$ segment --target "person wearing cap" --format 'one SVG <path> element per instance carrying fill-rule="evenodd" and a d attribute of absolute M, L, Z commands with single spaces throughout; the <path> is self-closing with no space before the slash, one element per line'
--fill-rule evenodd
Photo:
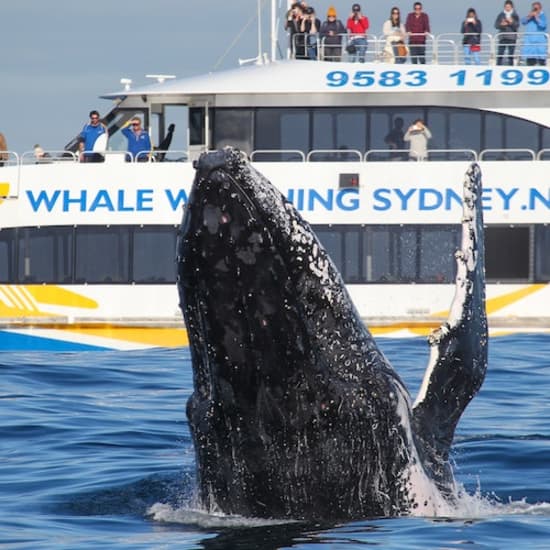
<path fill-rule="evenodd" d="M 369 27 L 369 19 L 361 13 L 361 7 L 358 3 L 354 3 L 352 7 L 352 11 L 347 21 L 346 28 L 349 34 L 349 40 L 347 50 L 350 55 L 350 61 L 354 62 L 358 59 L 362 64 L 365 60 L 365 54 L 367 47 L 367 37 L 366 33 Z"/>
<path fill-rule="evenodd" d="M 127 162 L 134 160 L 137 162 L 147 162 L 150 157 L 152 148 L 150 138 L 148 132 L 142 128 L 141 119 L 138 117 L 132 117 L 121 129 L 121 133 L 128 139 L 128 155 L 125 157 Z"/>
<path fill-rule="evenodd" d="M 329 61 L 341 61 L 342 37 L 346 32 L 343 24 L 337 17 L 336 9 L 332 6 L 329 6 L 327 13 L 327 19 L 323 23 L 320 30 L 320 34 L 323 54 L 323 59 Z"/>
<path fill-rule="evenodd" d="M 406 20 L 405 27 L 408 36 L 409 52 L 411 60 L 413 64 L 425 64 L 426 36 L 431 32 L 428 14 L 424 12 L 421 2 L 415 2 L 413 6 L 413 12 L 409 13 Z"/>

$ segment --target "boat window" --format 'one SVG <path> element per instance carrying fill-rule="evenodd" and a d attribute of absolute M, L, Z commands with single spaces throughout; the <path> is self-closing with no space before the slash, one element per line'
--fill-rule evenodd
<path fill-rule="evenodd" d="M 129 237 L 127 228 L 115 226 L 111 227 L 76 227 L 76 264 L 75 277 L 77 283 L 103 283 L 107 284 L 125 282 L 129 281 L 128 264 Z"/>
<path fill-rule="evenodd" d="M 263 150 L 300 150 L 306 153 L 310 150 L 309 141 L 309 112 L 306 110 L 262 109 L 258 109 L 256 113 L 256 123 L 254 149 Z"/>
<path fill-rule="evenodd" d="M 481 117 L 479 112 L 475 111 L 459 110 L 449 112 L 449 145 L 448 149 L 472 149 L 478 151 L 480 150 L 481 128 Z"/>
<path fill-rule="evenodd" d="M 485 230 L 485 261 L 486 277 L 488 282 L 501 282 L 507 280 L 527 280 L 529 276 L 529 254 L 530 250 L 529 243 L 530 230 L 529 226 L 513 227 L 488 226 Z"/>
<path fill-rule="evenodd" d="M 362 152 L 366 150 L 366 130 L 367 126 L 366 113 L 362 110 L 330 111 L 332 110 L 324 110 L 322 111 L 314 111 L 313 116 L 312 149 L 326 149 L 339 150 L 354 149 Z"/>
<path fill-rule="evenodd" d="M 503 149 L 505 146 L 504 118 L 500 114 L 494 113 L 487 113 L 485 117 L 484 142 L 483 149 Z"/>
<path fill-rule="evenodd" d="M 9 229 L 0 230 L 0 282 L 12 282 L 14 278 L 13 268 L 15 256 L 15 230 Z"/>
<path fill-rule="evenodd" d="M 133 233 L 133 243 L 132 280 L 137 283 L 156 283 L 175 282 L 176 278 L 175 253 L 176 249 L 176 228 L 169 226 L 165 228 L 136 227 Z"/>
<path fill-rule="evenodd" d="M 534 151 L 538 150 L 539 140 L 539 135 L 538 126 L 528 121 L 511 117 L 506 119 L 505 147 L 509 149 L 530 149 Z M 516 160 L 518 153 L 508 152 L 507 156 L 507 160 Z"/>
<path fill-rule="evenodd" d="M 202 145 L 206 143 L 205 138 L 205 107 L 189 107 L 189 145 Z"/>
<path fill-rule="evenodd" d="M 341 273 L 346 283 L 407 283 L 411 282 L 422 283 L 449 283 L 454 280 L 456 267 L 453 253 L 459 245 L 460 228 L 457 224 L 449 226 L 389 226 L 381 227 L 365 226 L 359 230 L 356 226 L 319 226 L 314 229 Z"/>
<path fill-rule="evenodd" d="M 544 226 L 536 226 L 535 239 L 536 246 L 535 251 L 535 279 L 538 281 L 550 281 L 550 226 L 546 225 Z"/>
<path fill-rule="evenodd" d="M 246 109 L 219 109 L 215 111 L 214 122 L 214 149 L 220 149 L 229 145 L 250 154 L 253 149 L 252 145 L 253 133 L 253 111 Z"/>
<path fill-rule="evenodd" d="M 18 274 L 17 278 L 21 282 L 35 283 L 54 282 L 70 282 L 71 278 L 73 258 L 73 248 L 72 235 L 61 228 L 25 228 L 18 231 Z"/>

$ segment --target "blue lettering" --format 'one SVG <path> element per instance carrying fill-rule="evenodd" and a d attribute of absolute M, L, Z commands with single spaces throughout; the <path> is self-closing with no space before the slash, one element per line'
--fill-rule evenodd
<path fill-rule="evenodd" d="M 349 189 L 344 189 L 338 192 L 336 196 L 336 204 L 341 210 L 348 211 L 359 210 L 359 190 L 357 189 L 347 188 Z M 345 200 L 347 196 L 349 200 Z"/>
<path fill-rule="evenodd" d="M 107 208 L 107 210 L 112 212 L 116 210 L 115 209 L 108 193 L 106 190 L 100 190 L 97 194 L 90 206 L 89 212 L 93 212 L 99 208 Z"/>
<path fill-rule="evenodd" d="M 315 190 L 310 190 L 308 197 L 308 210 L 313 212 L 315 205 L 315 201 L 317 201 L 327 210 L 331 211 L 333 208 L 333 190 L 329 189 L 327 192 L 327 198 L 322 197 L 320 193 Z"/>
<path fill-rule="evenodd" d="M 379 211 L 386 211 L 390 209 L 392 204 L 390 198 L 386 195 L 391 195 L 391 190 L 386 188 L 380 188 L 374 190 L 373 197 L 375 202 L 373 208 L 374 210 Z M 380 205 L 376 204 L 378 202 L 382 203 Z"/>
<path fill-rule="evenodd" d="M 302 211 L 304 208 L 304 190 L 302 189 L 298 189 L 297 195 L 297 200 L 295 206 L 297 210 Z"/>
<path fill-rule="evenodd" d="M 458 206 L 462 206 L 462 197 L 454 191 L 452 189 L 448 189 L 446 190 L 445 201 L 445 210 L 451 210 L 452 208 L 451 202 L 454 201 Z"/>
<path fill-rule="evenodd" d="M 407 210 L 407 203 L 408 201 L 416 191 L 416 189 L 412 189 L 407 192 L 408 193 L 404 193 L 399 189 L 395 188 L 394 191 L 397 196 L 401 199 L 401 210 Z"/>
<path fill-rule="evenodd" d="M 54 191 L 51 198 L 46 191 L 40 191 L 36 199 L 32 191 L 28 190 L 26 193 L 31 206 L 34 212 L 37 212 L 41 207 L 43 202 L 48 212 L 51 212 L 57 201 L 60 195 L 61 191 L 59 190 Z"/>
<path fill-rule="evenodd" d="M 170 189 L 165 189 L 165 193 L 167 197 L 171 207 L 175 212 L 181 204 L 181 206 L 185 205 L 188 200 L 187 192 L 183 189 L 179 190 L 175 197 Z"/>
<path fill-rule="evenodd" d="M 294 203 L 294 189 L 289 189 L 287 195 L 287 200 L 292 203 Z"/>
<path fill-rule="evenodd" d="M 80 211 L 82 212 L 86 211 L 87 195 L 86 190 L 80 190 L 80 198 L 70 198 L 70 191 L 66 190 L 63 193 L 63 211 L 68 212 L 72 203 L 79 204 L 80 206 Z"/>
<path fill-rule="evenodd" d="M 507 193 L 503 190 L 499 188 L 494 189 L 498 195 L 503 199 L 503 210 L 510 210 L 510 199 L 518 192 L 518 188 L 514 188 L 508 193 Z"/>
<path fill-rule="evenodd" d="M 434 210 L 440 207 L 443 202 L 443 198 L 441 193 L 435 189 L 420 189 L 419 194 L 419 210 Z"/>
<path fill-rule="evenodd" d="M 529 197 L 529 210 L 535 210 L 536 206 L 536 201 L 541 202 L 548 209 L 550 209 L 550 190 L 549 188 L 547 198 L 542 195 L 543 194 L 536 189 L 532 188 L 531 187 Z"/>
<path fill-rule="evenodd" d="M 124 190 L 120 190 L 118 191 L 118 195 L 117 210 L 120 212 L 128 211 L 132 211 L 136 210 L 133 207 L 129 206 L 125 206 L 124 201 L 125 203 L 125 192 Z"/>
<path fill-rule="evenodd" d="M 152 211 L 154 207 L 150 206 L 145 205 L 152 203 L 153 199 L 153 189 L 141 189 L 137 191 L 137 198 L 136 211 Z"/>
<path fill-rule="evenodd" d="M 482 199 L 482 209 L 485 210 L 492 210 L 492 205 L 490 204 L 492 200 L 492 193 L 493 189 L 491 188 L 484 188 L 483 187 L 481 201 Z"/>

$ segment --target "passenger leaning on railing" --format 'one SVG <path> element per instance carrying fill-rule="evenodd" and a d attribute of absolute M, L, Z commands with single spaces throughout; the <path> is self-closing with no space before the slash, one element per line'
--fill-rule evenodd
<path fill-rule="evenodd" d="M 530 13 L 525 17 L 521 19 L 521 23 L 525 26 L 525 31 L 521 54 L 524 60 L 526 65 L 546 65 L 547 51 L 547 37 L 546 33 L 547 27 L 547 20 L 540 2 L 534 2 Z"/>
<path fill-rule="evenodd" d="M 406 33 L 405 26 L 401 22 L 399 9 L 395 6 L 391 9 L 390 18 L 384 22 L 382 30 L 386 40 L 386 45 L 384 49 L 384 60 L 390 63 L 405 63 L 407 58 L 408 50 L 405 44 Z"/>
<path fill-rule="evenodd" d="M 99 111 L 93 110 L 89 112 L 90 122 L 84 126 L 79 136 L 79 140 L 80 162 L 104 162 L 104 156 L 98 152 L 93 152 L 99 149 L 105 151 L 107 147 L 108 131 L 106 126 L 100 120 Z"/>
<path fill-rule="evenodd" d="M 415 2 L 413 8 L 413 12 L 409 13 L 406 20 L 405 27 L 409 37 L 409 52 L 410 58 L 413 64 L 425 64 L 426 37 L 430 32 L 430 24 L 428 14 L 424 12 L 421 2 Z"/>
<path fill-rule="evenodd" d="M 323 59 L 329 61 L 341 61 L 342 48 L 341 44 L 342 40 L 342 36 L 345 32 L 345 28 L 341 21 L 337 17 L 337 13 L 334 7 L 330 6 L 327 12 L 327 18 L 321 26 L 320 34 L 323 46 Z"/>
<path fill-rule="evenodd" d="M 498 15 L 495 22 L 495 27 L 498 31 L 498 36 L 497 65 L 514 65 L 514 55 L 517 37 L 517 31 L 519 27 L 519 16 L 515 10 L 511 0 L 507 0 L 504 4 L 504 9 Z"/>

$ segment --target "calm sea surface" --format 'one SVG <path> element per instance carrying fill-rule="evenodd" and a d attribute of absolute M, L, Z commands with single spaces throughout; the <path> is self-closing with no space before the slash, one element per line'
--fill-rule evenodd
<path fill-rule="evenodd" d="M 136 352 L 41 353 L 0 353 L 0 548 L 97 548 L 314 549 L 352 549 L 373 546 L 398 549 L 453 548 L 550 548 L 550 336 L 524 335 L 491 339 L 489 371 L 483 389 L 473 401 L 459 425 L 453 452 L 456 476 L 470 494 L 458 506 L 455 517 L 446 519 L 410 518 L 368 520 L 337 525 L 284 524 L 210 514 L 198 510 L 193 499 L 194 456 L 185 415 L 185 403 L 193 387 L 188 349 Z M 415 395 L 427 360 L 427 345 L 423 339 L 403 340 L 380 339 L 379 343 Z"/>

